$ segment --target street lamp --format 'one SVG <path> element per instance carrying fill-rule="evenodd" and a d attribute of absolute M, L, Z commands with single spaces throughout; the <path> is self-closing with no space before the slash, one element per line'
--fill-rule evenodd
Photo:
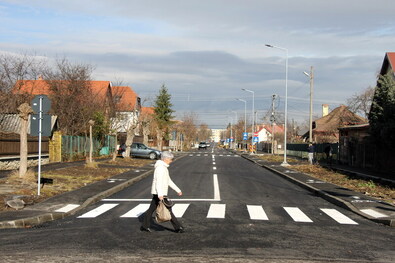
<path fill-rule="evenodd" d="M 246 133 L 246 109 L 247 101 L 242 99 L 237 98 L 236 100 L 243 102 L 244 102 L 245 106 L 245 111 L 244 126 L 244 133 Z"/>
<path fill-rule="evenodd" d="M 289 166 L 289 164 L 287 162 L 287 156 L 286 158 L 287 152 L 287 105 L 288 95 L 287 97 L 288 89 L 288 49 L 280 47 L 267 44 L 265 46 L 269 47 L 270 48 L 276 48 L 282 50 L 286 52 L 286 61 L 285 88 L 285 114 L 284 133 L 284 160 L 282 164 L 280 165 L 285 166 Z"/>
<path fill-rule="evenodd" d="M 235 120 L 234 124 L 236 125 L 234 125 L 235 129 L 234 140 L 233 148 L 236 148 L 234 147 L 236 144 L 237 135 L 237 131 L 236 127 L 238 115 L 236 111 L 232 111 L 230 112 L 235 113 Z"/>
<path fill-rule="evenodd" d="M 243 88 L 242 89 L 242 90 L 248 92 L 252 93 L 253 97 L 252 104 L 252 132 L 251 147 L 255 144 L 253 142 L 254 134 L 254 128 L 255 124 L 254 121 L 255 123 L 254 116 L 254 91 Z"/>
<path fill-rule="evenodd" d="M 309 76 L 310 82 L 310 106 L 309 123 L 309 142 L 311 143 L 313 142 L 312 135 L 312 122 L 313 106 L 312 101 L 313 103 L 313 82 L 314 78 L 313 67 L 312 65 L 311 68 L 310 73 L 304 72 L 303 72 L 308 78 Z"/>

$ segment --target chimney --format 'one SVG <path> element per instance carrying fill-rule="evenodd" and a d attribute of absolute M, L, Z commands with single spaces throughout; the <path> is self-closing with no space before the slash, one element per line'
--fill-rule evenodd
<path fill-rule="evenodd" d="M 38 76 L 38 80 L 43 80 L 43 78 L 41 74 Z"/>
<path fill-rule="evenodd" d="M 322 104 L 322 117 L 327 116 L 329 112 L 329 104 Z"/>

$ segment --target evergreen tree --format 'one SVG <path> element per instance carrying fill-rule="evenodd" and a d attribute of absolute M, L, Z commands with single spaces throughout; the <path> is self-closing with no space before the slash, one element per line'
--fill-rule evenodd
<path fill-rule="evenodd" d="M 163 139 L 168 133 L 168 128 L 172 123 L 172 118 L 173 118 L 172 114 L 174 111 L 170 108 L 173 106 L 170 100 L 171 96 L 168 92 L 167 88 L 163 84 L 156 99 L 154 104 L 155 110 L 155 119 L 157 126 L 157 141 L 158 147 L 161 151 L 162 149 L 162 143 Z"/>
<path fill-rule="evenodd" d="M 155 118 L 158 123 L 159 128 L 162 129 L 166 128 L 171 122 L 172 118 L 173 118 L 172 114 L 174 111 L 170 108 L 173 106 L 170 100 L 171 96 L 168 92 L 167 88 L 163 84 L 160 90 L 159 94 L 156 98 L 154 105 L 155 109 Z"/>
<path fill-rule="evenodd" d="M 371 108 L 369 115 L 369 119 L 371 130 L 371 134 L 374 140 L 385 145 L 391 146 L 395 146 L 395 82 L 393 72 L 388 74 L 379 76 L 378 85 L 375 92 Z"/>

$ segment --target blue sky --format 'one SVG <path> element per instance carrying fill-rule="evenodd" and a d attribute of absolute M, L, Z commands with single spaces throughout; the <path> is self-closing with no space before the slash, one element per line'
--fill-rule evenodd
<path fill-rule="evenodd" d="M 241 87 L 255 91 L 255 104 L 259 120 L 269 112 L 271 94 L 279 94 L 278 111 L 283 111 L 285 90 L 285 51 L 265 47 L 265 43 L 287 48 L 289 53 L 288 106 L 288 118 L 302 122 L 308 119 L 309 101 L 309 79 L 302 73 L 315 66 L 314 114 L 321 115 L 321 104 L 328 103 L 332 109 L 346 102 L 347 98 L 375 84 L 377 74 L 386 52 L 395 51 L 395 20 L 393 3 L 389 0 L 363 1 L 318 0 L 278 1 L 255 0 L 167 1 L 154 0 L 138 1 L 115 0 L 111 1 L 33 0 L 0 1 L 0 52 L 19 53 L 28 51 L 51 59 L 65 56 L 73 61 L 95 65 L 94 79 L 99 80 L 121 81 L 135 90 L 148 107 L 163 83 L 168 87 L 178 117 L 189 111 L 197 113 L 201 122 L 207 123 L 214 128 L 222 128 L 235 115 L 230 111 L 237 111 L 239 117 L 244 115 L 244 104 L 234 99 L 239 98 L 247 100 L 248 116 L 251 111 L 252 93 L 242 92 Z"/>

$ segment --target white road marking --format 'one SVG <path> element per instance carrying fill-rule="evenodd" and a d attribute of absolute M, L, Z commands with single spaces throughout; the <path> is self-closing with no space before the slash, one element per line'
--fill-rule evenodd
<path fill-rule="evenodd" d="M 216 165 L 216 162 L 213 162 L 213 165 Z"/>
<path fill-rule="evenodd" d="M 256 205 L 247 205 L 247 208 L 251 219 L 256 220 L 269 220 L 262 206 Z"/>
<path fill-rule="evenodd" d="M 146 211 L 147 211 L 150 205 L 151 204 L 140 204 L 138 205 L 120 217 L 125 218 L 136 218 L 138 217 Z"/>
<path fill-rule="evenodd" d="M 295 222 L 313 222 L 309 217 L 302 212 L 299 208 L 295 207 L 283 207 L 285 210 L 292 218 Z"/>
<path fill-rule="evenodd" d="M 321 207 L 320 211 L 321 210 L 336 221 L 341 224 L 349 224 L 358 225 L 358 223 L 357 223 L 348 217 L 341 213 L 335 209 L 322 209 Z"/>
<path fill-rule="evenodd" d="M 59 212 L 66 213 L 80 206 L 81 205 L 75 204 L 69 204 L 59 209 L 55 210 L 55 212 Z"/>
<path fill-rule="evenodd" d="M 172 211 L 174 215 L 178 218 L 181 218 L 189 206 L 191 204 L 176 204 L 172 207 Z"/>
<path fill-rule="evenodd" d="M 225 213 L 226 205 L 224 204 L 211 204 L 207 215 L 207 218 L 225 218 Z"/>
<path fill-rule="evenodd" d="M 361 209 L 360 211 L 373 217 L 376 218 L 388 217 L 389 216 L 382 213 L 376 211 L 372 209 Z"/>
<path fill-rule="evenodd" d="M 94 218 L 104 213 L 118 205 L 119 204 L 104 204 L 100 206 L 78 217 L 79 218 Z"/>
<path fill-rule="evenodd" d="M 213 170 L 216 170 L 218 168 L 214 167 L 213 166 Z"/>
<path fill-rule="evenodd" d="M 151 202 L 152 199 L 103 199 L 100 201 L 105 202 Z M 177 202 L 206 202 L 219 201 L 221 200 L 215 199 L 173 199 L 173 198 L 170 200 Z"/>
<path fill-rule="evenodd" d="M 219 201 L 221 200 L 220 196 L 220 192 L 219 187 L 218 178 L 217 174 L 213 174 L 213 178 L 214 190 L 214 200 L 218 200 Z"/>

